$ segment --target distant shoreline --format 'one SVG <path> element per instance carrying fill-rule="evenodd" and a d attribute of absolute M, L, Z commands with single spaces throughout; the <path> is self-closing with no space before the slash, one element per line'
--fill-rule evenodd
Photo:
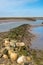
<path fill-rule="evenodd" d="M 43 20 L 43 17 L 0 17 L 0 21 L 5 21 L 14 20 L 12 21 L 17 20 L 25 20 L 34 21 L 39 20 Z"/>
<path fill-rule="evenodd" d="M 0 18 L 0 22 L 10 22 L 21 21 L 37 21 L 33 18 L 14 18 L 10 17 L 12 18 L 8 17 L 10 18 Z"/>
<path fill-rule="evenodd" d="M 39 20 L 43 20 L 43 17 L 0 17 L 0 21 L 1 23 L 4 22 L 15 22 L 26 21 L 34 21 Z"/>

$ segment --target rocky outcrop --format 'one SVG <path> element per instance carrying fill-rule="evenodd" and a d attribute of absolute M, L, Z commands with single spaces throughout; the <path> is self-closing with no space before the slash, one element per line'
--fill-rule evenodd
<path fill-rule="evenodd" d="M 30 43 L 32 36 L 33 35 L 29 32 L 28 31 L 28 30 L 30 26 L 31 25 L 27 25 L 26 24 L 22 25 L 14 29 L 12 29 L 6 33 L 8 34 L 6 36 L 5 34 L 3 38 L 4 42 L 2 43 L 3 45 L 1 49 L 2 51 L 1 52 L 2 55 L 0 55 L 1 56 L 0 59 L 4 58 L 4 60 L 8 59 L 6 60 L 8 60 L 8 63 L 6 61 L 4 62 L 7 63 L 7 64 L 6 65 L 8 64 L 13 65 L 15 64 L 16 65 L 20 65 L 18 64 L 22 65 L 26 65 L 27 63 L 27 65 L 31 63 L 30 62 L 32 63 L 31 59 L 32 60 L 30 56 L 31 56 L 30 51 L 29 52 L 30 47 L 29 47 L 31 43 Z M 4 39 L 4 37 L 5 37 L 5 38 Z M 2 48 L 3 48 L 4 49 L 2 49 Z M 29 56 L 29 54 L 30 54 L 30 55 Z M 10 62 L 11 63 L 9 63 L 9 62 Z"/>

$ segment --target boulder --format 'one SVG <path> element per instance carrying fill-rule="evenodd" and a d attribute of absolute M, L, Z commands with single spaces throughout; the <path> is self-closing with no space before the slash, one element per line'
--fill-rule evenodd
<path fill-rule="evenodd" d="M 26 58 L 25 56 L 22 56 L 18 58 L 17 61 L 18 64 L 21 64 L 25 62 Z"/>
<path fill-rule="evenodd" d="M 17 53 L 13 52 L 10 50 L 9 49 L 8 53 L 11 60 L 11 61 L 15 61 L 16 60 L 18 56 Z"/>

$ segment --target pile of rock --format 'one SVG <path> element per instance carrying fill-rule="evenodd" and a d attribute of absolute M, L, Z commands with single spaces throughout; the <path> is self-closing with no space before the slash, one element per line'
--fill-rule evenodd
<path fill-rule="evenodd" d="M 25 43 L 23 42 L 18 42 L 15 40 L 4 39 L 5 42 L 3 43 L 5 47 L 4 48 L 2 57 L 6 59 L 10 59 L 10 60 L 12 63 L 15 62 L 18 64 L 23 65 L 29 65 L 29 62 L 30 64 L 32 59 L 31 56 L 27 55 L 29 56 L 26 56 L 22 54 L 20 56 L 19 51 L 20 53 L 23 49 L 24 46 L 25 48 Z M 26 49 L 25 51 L 27 51 Z M 28 51 L 28 53 L 29 53 L 29 52 Z"/>

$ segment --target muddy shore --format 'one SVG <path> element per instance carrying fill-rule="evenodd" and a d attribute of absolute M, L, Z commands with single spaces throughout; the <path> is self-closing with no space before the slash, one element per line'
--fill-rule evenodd
<path fill-rule="evenodd" d="M 14 22 L 19 21 L 17 22 L 22 21 L 37 21 L 33 18 L 0 18 L 0 22 Z"/>

